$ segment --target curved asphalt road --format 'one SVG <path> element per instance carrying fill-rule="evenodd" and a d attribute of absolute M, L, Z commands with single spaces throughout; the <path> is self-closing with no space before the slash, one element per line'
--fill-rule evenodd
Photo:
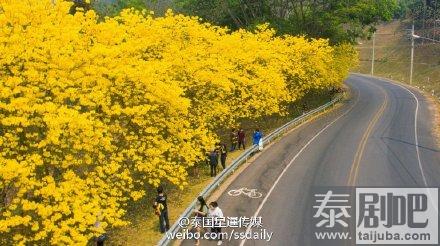
<path fill-rule="evenodd" d="M 255 188 L 264 195 L 258 199 L 252 199 L 244 196 L 232 197 L 225 193 L 217 200 L 226 216 L 245 216 L 249 217 L 257 215 L 262 217 L 264 228 L 274 232 L 271 242 L 249 240 L 245 242 L 237 240 L 224 241 L 223 245 L 287 245 L 311 245 L 309 233 L 306 228 L 310 225 L 310 213 L 311 205 L 307 202 L 312 186 L 374 186 L 407 187 L 440 186 L 440 161 L 439 150 L 434 141 L 432 130 L 432 118 L 428 103 L 420 93 L 379 79 L 358 75 L 351 75 L 345 83 L 350 87 L 353 96 L 343 106 L 296 129 L 266 149 L 232 182 L 226 190 L 237 189 L 242 187 Z M 200 245 L 214 245 L 216 242 L 202 241 Z M 185 241 L 183 245 L 193 245 L 194 241 Z M 416 109 L 418 119 L 415 121 Z"/>

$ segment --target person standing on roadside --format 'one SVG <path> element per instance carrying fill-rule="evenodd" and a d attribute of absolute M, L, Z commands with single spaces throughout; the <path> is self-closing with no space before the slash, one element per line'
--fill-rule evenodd
<path fill-rule="evenodd" d="M 208 214 L 209 207 L 208 206 L 205 200 L 202 196 L 200 196 L 197 198 L 197 202 L 195 207 L 193 211 L 195 220 L 196 221 L 194 227 L 195 229 L 199 234 L 202 229 L 203 222 L 203 218 L 205 218 Z M 199 245 L 200 241 L 199 239 L 196 239 L 196 241 L 195 245 Z"/>
<path fill-rule="evenodd" d="M 100 236 L 96 238 L 96 246 L 104 246 L 104 242 L 106 241 L 107 237 L 107 235 L 105 234 L 101 234 Z"/>
<path fill-rule="evenodd" d="M 253 134 L 253 144 L 258 146 L 258 150 L 261 151 L 263 149 L 263 145 L 262 138 L 263 136 L 259 129 L 256 129 Z"/>
<path fill-rule="evenodd" d="M 227 152 L 227 148 L 226 144 L 221 144 L 220 149 L 220 156 L 221 164 L 223 168 L 223 170 L 226 169 L 226 164 Z"/>
<path fill-rule="evenodd" d="M 215 177 L 217 174 L 218 156 L 218 154 L 216 150 L 215 149 L 211 151 L 209 155 L 210 169 L 210 171 L 211 177 Z"/>
<path fill-rule="evenodd" d="M 213 228 L 212 226 L 211 232 L 216 234 L 216 239 L 218 240 L 217 245 L 221 245 L 222 243 L 221 232 L 221 228 L 220 221 L 215 218 L 223 218 L 224 216 L 222 210 L 218 207 L 218 203 L 216 201 L 209 203 L 209 208 L 208 217 L 212 218 L 214 219 L 213 224 Z"/>
<path fill-rule="evenodd" d="M 154 203 L 155 212 L 159 217 L 159 226 L 161 233 L 164 233 L 169 230 L 169 222 L 167 206 L 167 197 L 163 190 L 163 186 L 159 186 L 157 189 L 158 194 Z"/>
<path fill-rule="evenodd" d="M 238 140 L 238 132 L 233 128 L 232 128 L 230 136 L 231 146 L 230 152 L 231 150 L 231 152 L 235 150 L 237 148 Z"/>
<path fill-rule="evenodd" d="M 243 129 L 241 128 L 240 128 L 237 134 L 238 136 L 238 148 L 239 150 L 241 146 L 242 147 L 244 151 L 245 147 L 245 133 Z"/>

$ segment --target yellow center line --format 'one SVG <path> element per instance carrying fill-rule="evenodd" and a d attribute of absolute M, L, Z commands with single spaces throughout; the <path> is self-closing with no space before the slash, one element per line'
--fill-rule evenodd
<path fill-rule="evenodd" d="M 377 122 L 383 114 L 388 104 L 388 96 L 387 94 L 382 87 L 378 86 L 377 86 L 381 91 L 384 95 L 384 100 L 381 106 L 372 119 L 371 119 L 367 128 L 363 135 L 359 145 L 356 152 L 351 168 L 349 175 L 349 178 L 347 182 L 347 186 L 353 186 L 355 185 L 359 170 L 360 163 L 365 149 L 366 144 L 371 133 L 373 129 Z"/>

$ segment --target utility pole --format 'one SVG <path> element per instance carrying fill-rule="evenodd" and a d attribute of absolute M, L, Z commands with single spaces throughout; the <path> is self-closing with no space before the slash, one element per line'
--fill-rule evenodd
<path fill-rule="evenodd" d="M 437 17 L 437 3 L 438 5 L 437 1 L 435 1 L 434 18 L 434 32 L 433 39 L 437 40 L 437 21 L 440 21 L 440 20 L 437 19 L 438 15 Z"/>
<path fill-rule="evenodd" d="M 437 25 L 436 27 L 437 20 L 434 15 L 434 28 L 433 35 L 433 39 L 436 39 L 436 33 Z"/>
<path fill-rule="evenodd" d="M 412 24 L 411 35 L 411 55 L 410 72 L 410 77 L 409 84 L 412 85 L 413 69 L 414 50 L 414 20 Z"/>
<path fill-rule="evenodd" d="M 421 30 L 422 35 L 421 33 L 422 36 L 426 36 L 426 31 L 425 27 L 426 19 L 426 10 L 427 8 L 426 3 L 425 1 L 421 1 L 423 2 L 423 11 L 422 26 L 422 32 Z M 424 40 L 421 41 L 422 45 L 424 44 Z"/>
<path fill-rule="evenodd" d="M 434 20 L 434 39 L 437 40 L 437 22 L 439 22 L 440 24 L 440 19 L 436 20 L 438 19 Z"/>
<path fill-rule="evenodd" d="M 373 39 L 372 54 L 371 69 L 371 75 L 374 75 L 374 69 L 375 53 L 375 35 L 376 35 L 374 31 L 373 35 Z"/>

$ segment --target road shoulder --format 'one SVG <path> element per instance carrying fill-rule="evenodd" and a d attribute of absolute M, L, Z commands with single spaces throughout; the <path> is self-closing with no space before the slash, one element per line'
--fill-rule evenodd
<path fill-rule="evenodd" d="M 238 178 L 240 174 L 253 164 L 255 160 L 263 154 L 270 148 L 277 143 L 286 136 L 297 130 L 303 126 L 308 124 L 330 113 L 335 111 L 344 105 L 348 100 L 352 98 L 353 92 L 344 84 L 344 92 L 342 100 L 338 102 L 331 107 L 322 112 L 318 113 L 301 123 L 293 127 L 281 136 L 275 139 L 268 144 L 264 147 L 263 151 L 259 152 L 255 154 L 244 163 L 239 166 L 232 174 L 227 177 L 225 181 L 220 184 L 217 188 L 209 197 L 205 197 L 206 200 L 214 201 L 219 199 L 226 191 L 229 186 Z M 172 245 L 181 245 L 183 241 L 181 240 L 176 240 Z"/>
<path fill-rule="evenodd" d="M 432 116 L 431 118 L 432 122 L 431 121 L 432 128 L 431 130 L 434 135 L 435 143 L 439 148 L 440 144 L 440 101 L 429 93 L 420 89 L 419 87 L 413 86 L 402 82 L 387 78 L 383 77 L 375 76 L 367 74 L 357 73 L 353 73 L 351 74 L 358 75 L 378 79 L 399 85 L 414 90 L 420 94 L 425 100 L 428 104 L 428 108 L 430 113 Z"/>

